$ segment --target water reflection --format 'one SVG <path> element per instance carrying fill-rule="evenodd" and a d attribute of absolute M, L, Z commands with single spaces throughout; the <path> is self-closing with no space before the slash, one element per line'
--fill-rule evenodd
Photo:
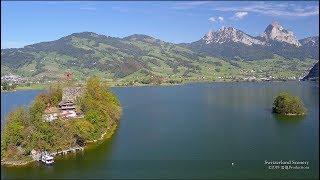
<path fill-rule="evenodd" d="M 287 124 L 298 124 L 300 123 L 305 119 L 306 115 L 289 115 L 291 116 L 285 115 L 273 114 L 274 118 L 280 123 Z"/>

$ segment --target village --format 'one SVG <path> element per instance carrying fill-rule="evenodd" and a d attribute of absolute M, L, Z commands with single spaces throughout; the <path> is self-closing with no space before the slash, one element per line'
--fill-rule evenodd
<path fill-rule="evenodd" d="M 180 84 L 181 82 L 204 81 L 214 81 L 218 82 L 222 81 L 237 82 L 243 81 L 244 82 L 249 82 L 278 81 L 301 81 L 306 74 L 308 73 L 309 69 L 305 69 L 305 71 L 299 76 L 283 76 L 283 77 L 271 75 L 270 73 L 262 74 L 261 70 L 248 69 L 246 70 L 240 70 L 240 74 L 236 75 L 226 74 L 217 74 L 213 73 L 213 77 L 203 76 L 199 76 L 191 78 L 186 75 L 182 75 L 178 76 L 174 75 L 170 75 L 167 77 L 163 77 L 159 76 L 155 77 L 151 76 L 150 80 L 142 80 L 137 77 L 128 81 L 117 80 L 111 83 L 116 86 L 132 86 L 148 84 Z M 1 90 L 10 90 L 18 88 L 16 87 L 25 88 L 29 88 L 43 86 L 59 81 L 58 79 L 51 79 L 49 80 L 43 75 L 36 78 L 28 78 L 13 74 L 8 74 L 1 77 Z M 83 82 L 82 80 L 78 82 L 80 83 Z"/>

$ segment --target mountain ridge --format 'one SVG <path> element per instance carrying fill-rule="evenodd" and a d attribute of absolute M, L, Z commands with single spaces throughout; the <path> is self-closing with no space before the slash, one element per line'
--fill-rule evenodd
<path fill-rule="evenodd" d="M 154 37 L 150 35 L 140 34 L 134 34 L 123 37 L 114 37 L 103 34 L 97 33 L 90 31 L 81 31 L 83 32 L 78 32 L 58 38 L 57 40 L 72 36 L 76 36 L 76 37 L 88 35 L 86 36 L 92 36 L 90 35 L 97 36 L 102 36 L 115 38 L 122 39 L 127 39 L 132 36 L 143 36 L 147 37 L 167 43 L 176 44 L 176 45 L 183 44 L 188 44 L 193 43 L 199 41 L 199 40 L 190 42 L 189 43 L 183 42 L 185 43 L 175 43 L 167 41 L 160 40 L 159 38 Z M 251 37 L 251 38 L 258 39 L 258 40 L 264 37 L 269 26 L 280 26 L 282 30 L 289 32 L 293 32 L 288 30 L 287 30 L 282 27 L 279 22 L 275 21 L 270 24 L 269 24 L 265 30 L 262 34 L 258 36 L 254 36 L 250 35 L 242 30 L 235 28 L 231 26 L 223 26 L 217 31 L 213 31 L 211 30 L 203 36 L 200 40 L 202 39 L 209 33 L 212 32 L 217 32 L 224 29 L 233 29 Z M 316 38 L 320 36 L 318 35 L 311 35 L 297 40 L 299 44 L 301 40 L 302 40 L 310 38 Z M 56 40 L 52 40 L 50 41 L 45 41 L 31 44 L 25 46 L 28 46 L 40 43 L 51 42 Z M 1 48 L 4 49 L 20 49 L 18 48 Z M 20 47 L 22 48 L 26 47 L 24 46 L 25 47 Z M 296 38 L 295 35 L 294 38 Z"/>
<path fill-rule="evenodd" d="M 301 46 L 298 47 L 293 44 L 284 43 L 279 41 L 273 41 L 270 47 L 255 41 L 254 37 L 232 27 L 225 27 L 212 34 L 211 39 L 205 39 L 206 36 L 197 41 L 190 43 L 183 43 L 177 44 L 164 41 L 147 35 L 139 34 L 135 34 L 121 38 L 117 37 L 113 37 L 88 31 L 75 33 L 65 36 L 53 41 L 43 42 L 28 45 L 22 48 L 1 49 L 1 60 L 2 64 L 1 69 L 2 75 L 15 72 L 22 76 L 48 79 L 57 78 L 65 71 L 72 69 L 78 77 L 84 77 L 92 73 L 99 73 L 108 78 L 115 79 L 120 79 L 124 78 L 133 79 L 140 79 L 159 76 L 169 79 L 176 78 L 189 78 L 194 77 L 198 78 L 219 77 L 244 77 L 251 73 L 244 73 L 244 69 L 250 65 L 245 61 L 253 61 L 256 65 L 262 60 L 274 61 L 273 59 L 283 59 L 284 66 L 288 66 L 290 72 L 296 76 L 304 69 L 311 68 L 306 63 L 312 63 L 304 59 L 313 59 L 318 60 L 318 49 L 319 45 L 318 36 L 305 38 L 300 40 Z M 269 74 L 276 69 L 273 68 L 266 74 Z M 254 67 L 260 69 L 263 67 Z"/>
<path fill-rule="evenodd" d="M 284 42 L 290 44 L 292 44 L 298 47 L 301 46 L 301 45 L 294 35 L 292 31 L 287 30 L 282 27 L 278 22 L 275 21 L 271 23 L 273 24 L 268 25 L 265 30 L 261 37 L 263 39 L 267 42 L 274 41 Z"/>
<path fill-rule="evenodd" d="M 255 37 L 249 35 L 242 31 L 232 27 L 224 27 L 215 32 L 209 32 L 201 39 L 195 42 L 182 44 L 184 46 L 196 52 L 211 56 L 220 57 L 218 58 L 236 59 L 253 60 L 271 58 L 276 54 L 288 58 L 295 58 L 302 59 L 307 57 L 317 59 L 319 59 L 319 53 L 315 48 L 319 47 L 319 41 L 317 40 L 310 41 L 310 39 L 319 39 L 319 36 L 314 36 L 305 38 L 298 40 L 291 31 L 285 29 L 277 22 L 273 22 L 272 24 L 268 25 L 263 34 Z"/>

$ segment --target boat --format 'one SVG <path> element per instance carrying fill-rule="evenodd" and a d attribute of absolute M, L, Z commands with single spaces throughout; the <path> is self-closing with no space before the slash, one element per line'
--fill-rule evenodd
<path fill-rule="evenodd" d="M 47 165 L 50 165 L 54 163 L 54 159 L 53 156 L 52 156 L 46 152 L 44 153 L 43 153 L 41 157 L 41 161 Z"/>

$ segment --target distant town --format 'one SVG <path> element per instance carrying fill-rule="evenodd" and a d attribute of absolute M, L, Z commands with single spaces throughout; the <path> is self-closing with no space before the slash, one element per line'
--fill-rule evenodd
<path fill-rule="evenodd" d="M 150 84 L 151 85 L 172 84 L 176 84 L 192 82 L 196 81 L 199 82 L 205 81 L 206 82 L 211 81 L 215 81 L 219 82 L 221 81 L 242 82 L 240 81 L 249 82 L 274 81 L 283 81 L 298 80 L 302 80 L 305 75 L 298 77 L 293 76 L 285 78 L 281 77 L 282 78 L 271 76 L 271 75 L 263 77 L 261 76 L 250 75 L 242 77 L 230 76 L 218 76 L 217 79 L 210 79 L 204 76 L 193 79 L 184 78 L 180 76 L 177 78 L 181 80 L 172 80 L 168 78 L 154 77 L 152 75 L 153 80 L 147 81 L 143 80 L 139 80 L 139 79 L 126 82 L 121 81 L 117 81 L 111 84 L 111 86 L 133 86 L 146 85 Z M 1 91 L 8 91 L 21 88 L 34 89 L 38 89 L 32 87 L 36 86 L 49 84 L 55 82 L 59 80 L 48 80 L 46 81 L 42 79 L 36 78 L 30 78 L 22 77 L 18 75 L 14 74 L 9 74 L 1 76 Z M 254 73 L 254 70 L 250 71 Z M 83 81 L 79 81 L 80 84 Z"/>

